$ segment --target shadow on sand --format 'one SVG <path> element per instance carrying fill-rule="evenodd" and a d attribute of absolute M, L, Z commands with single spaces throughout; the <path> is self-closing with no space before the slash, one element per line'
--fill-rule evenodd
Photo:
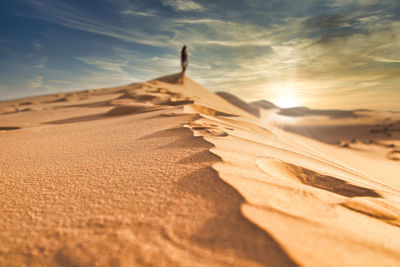
<path fill-rule="evenodd" d="M 0 127 L 0 131 L 8 131 L 21 129 L 21 127 Z"/>
<path fill-rule="evenodd" d="M 350 184 L 347 182 L 337 178 L 330 176 L 318 173 L 308 169 L 301 167 L 296 166 L 286 163 L 291 170 L 292 173 L 296 174 L 296 177 L 304 184 L 335 193 L 343 196 L 350 197 L 374 197 L 378 198 L 383 197 L 374 190 Z"/>
<path fill-rule="evenodd" d="M 196 233 L 191 236 L 192 241 L 202 246 L 218 251 L 233 251 L 236 257 L 247 259 L 258 263 L 264 266 L 297 266 L 278 243 L 266 232 L 243 217 L 240 208 L 245 201 L 243 197 L 233 188 L 220 179 L 216 171 L 209 167 L 205 167 L 194 172 L 182 178 L 179 183 L 182 189 L 194 195 L 198 195 L 207 200 L 211 200 L 214 205 L 216 215 L 205 222 L 205 223 Z"/>
<path fill-rule="evenodd" d="M 286 253 L 276 240 L 270 235 L 244 217 L 241 212 L 241 207 L 245 200 L 234 188 L 226 183 L 221 179 L 216 171 L 209 166 L 210 164 L 221 161 L 221 158 L 215 155 L 208 150 L 215 146 L 207 142 L 201 137 L 195 137 L 189 129 L 180 127 L 176 127 L 170 129 L 164 130 L 141 137 L 142 140 L 174 137 L 175 141 L 161 147 L 164 151 L 188 148 L 199 151 L 187 157 L 176 161 L 175 163 L 184 165 L 187 164 L 194 166 L 198 164 L 206 163 L 207 165 L 196 170 L 179 179 L 176 183 L 177 190 L 194 197 L 199 197 L 203 199 L 200 203 L 209 203 L 205 206 L 196 204 L 194 208 L 211 210 L 212 217 L 206 219 L 202 226 L 190 236 L 189 240 L 198 245 L 224 255 L 228 254 L 240 259 L 243 265 L 243 260 L 251 261 L 264 266 L 298 266 Z M 224 263 L 235 265 L 235 262 Z M 220 261 L 224 262 L 225 255 Z"/>
<path fill-rule="evenodd" d="M 105 113 L 91 115 L 79 116 L 66 119 L 59 120 L 47 122 L 43 124 L 52 124 L 54 125 L 65 124 L 81 122 L 85 122 L 105 119 L 109 119 L 113 117 L 129 115 L 134 114 L 143 113 L 160 110 L 160 108 L 154 108 L 140 109 L 129 107 L 116 107 Z"/>

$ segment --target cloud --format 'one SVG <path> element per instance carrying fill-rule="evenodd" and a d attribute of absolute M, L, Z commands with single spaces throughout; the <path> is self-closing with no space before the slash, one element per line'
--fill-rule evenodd
<path fill-rule="evenodd" d="M 380 57 L 371 57 L 371 59 L 375 60 L 373 61 L 388 63 L 400 63 L 400 59 L 392 59 Z"/>
<path fill-rule="evenodd" d="M 35 52 L 36 52 L 42 49 L 43 47 L 43 45 L 37 41 L 35 39 L 32 44 Z"/>
<path fill-rule="evenodd" d="M 48 22 L 64 26 L 70 28 L 115 38 L 123 41 L 154 46 L 166 46 L 170 38 L 171 37 L 154 33 L 149 33 L 146 31 L 131 27 L 131 25 L 124 27 L 123 26 L 110 23 L 106 23 L 101 19 L 94 17 L 90 14 L 61 2 L 30 0 L 24 0 L 38 11 L 40 15 L 30 14 L 20 14 L 20 16 L 48 21 Z"/>
<path fill-rule="evenodd" d="M 28 81 L 27 83 L 26 81 L 26 87 L 29 89 L 35 89 L 43 87 L 43 76 L 37 76 L 37 77 L 33 79 Z"/>
<path fill-rule="evenodd" d="M 109 73 L 101 71 L 91 71 L 82 76 L 74 76 L 73 78 L 70 76 L 65 77 L 65 79 L 56 79 L 46 80 L 46 83 L 42 89 L 49 93 L 64 91 L 71 91 L 103 88 L 112 87 L 120 85 L 124 85 L 129 84 L 135 82 L 143 82 L 131 75 L 124 73 Z"/>
<path fill-rule="evenodd" d="M 215 1 L 202 5 L 194 1 L 172 0 L 162 0 L 163 6 L 156 7 L 147 1 L 134 2 L 125 0 L 108 1 L 117 8 L 109 10 L 110 18 L 106 20 L 91 10 L 74 8 L 68 1 L 26 0 L 38 12 L 25 15 L 70 28 L 114 38 L 115 48 L 106 57 L 89 54 L 77 59 L 99 69 L 91 73 L 92 80 L 81 79 L 83 84 L 97 86 L 95 75 L 112 80 L 119 84 L 133 77 L 145 79 L 179 70 L 178 51 L 183 44 L 188 45 L 190 56 L 189 75 L 210 89 L 231 91 L 246 99 L 268 98 L 279 93 L 286 84 L 295 84 L 293 89 L 312 100 L 325 96 L 353 96 L 378 87 L 388 90 L 400 82 L 398 65 L 399 61 L 400 28 L 399 19 L 396 15 L 399 5 L 393 0 L 376 1 L 344 0 L 333 0 L 327 1 L 305 0 L 298 3 L 289 0 L 275 1 L 250 0 L 244 1 Z M 323 102 L 315 101 L 311 104 L 317 107 Z M 188 12 L 193 11 L 204 11 L 207 6 L 207 12 Z"/>
<path fill-rule="evenodd" d="M 33 57 L 32 62 L 36 62 L 35 63 L 32 67 L 40 69 L 44 69 L 45 68 L 48 61 L 48 58 L 45 56 L 31 56 Z"/>
<path fill-rule="evenodd" d="M 126 15 L 134 15 L 148 17 L 152 17 L 157 16 L 156 14 L 148 12 L 144 12 L 131 10 L 123 10 L 119 13 Z"/>
<path fill-rule="evenodd" d="M 179 56 L 177 52 L 176 55 L 162 54 L 162 53 L 158 55 L 154 54 L 143 54 L 138 51 L 134 51 L 121 48 L 115 47 L 111 56 L 114 60 L 125 61 L 126 63 L 125 69 L 126 73 L 136 74 L 141 76 L 144 79 L 150 79 L 156 76 L 160 76 L 166 73 L 172 73 L 176 72 L 180 70 Z"/>
<path fill-rule="evenodd" d="M 127 42 L 158 47 L 178 48 L 185 43 L 200 46 L 235 46 L 252 45 L 267 46 L 271 43 L 268 37 L 270 30 L 260 26 L 243 22 L 239 23 L 217 19 L 191 19 L 183 18 L 177 19 L 168 15 L 162 16 L 151 13 L 129 9 L 123 9 L 119 13 L 132 14 L 132 21 L 127 17 L 125 23 L 120 24 L 106 23 L 101 19 L 95 17 L 83 11 L 59 2 L 42 1 L 34 0 L 26 0 L 40 12 L 40 16 L 34 15 L 23 15 L 43 20 L 70 28 L 115 38 Z M 137 27 L 131 27 L 133 22 Z M 185 7 L 185 3 L 181 7 Z"/>
<path fill-rule="evenodd" d="M 122 69 L 127 65 L 127 62 L 116 61 L 115 59 L 109 59 L 95 58 L 83 57 L 79 57 L 75 59 L 77 59 L 89 65 L 92 65 L 102 70 L 107 71 L 123 73 L 125 73 L 126 72 Z"/>
<path fill-rule="evenodd" d="M 175 10 L 178 11 L 204 11 L 204 7 L 200 4 L 196 2 L 189 0 L 162 0 L 163 5 L 171 7 Z"/>

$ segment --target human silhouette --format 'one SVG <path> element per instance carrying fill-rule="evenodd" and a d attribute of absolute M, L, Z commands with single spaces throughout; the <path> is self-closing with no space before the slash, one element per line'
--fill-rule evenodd
<path fill-rule="evenodd" d="M 186 46 L 184 45 L 181 51 L 181 60 L 182 72 L 182 76 L 184 75 L 187 67 L 189 63 L 189 59 L 188 54 L 186 48 Z"/>

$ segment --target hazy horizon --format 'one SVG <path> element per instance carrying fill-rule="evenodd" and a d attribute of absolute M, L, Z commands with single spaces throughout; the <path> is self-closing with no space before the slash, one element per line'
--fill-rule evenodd
<path fill-rule="evenodd" d="M 258 0 L 236 1 L 217 1 L 174 0 L 144 1 L 114 0 L 92 1 L 6 0 L 1 3 L 0 68 L 0 100 L 19 98 L 34 95 L 109 87 L 144 81 L 179 71 L 179 50 L 183 44 L 187 44 L 190 57 L 188 76 L 206 88 L 215 91 L 226 91 L 248 101 L 264 99 L 282 106 L 304 106 L 327 109 L 331 108 L 350 109 L 364 108 L 400 111 L 400 2 L 394 0 L 324 1 L 264 1 Z"/>

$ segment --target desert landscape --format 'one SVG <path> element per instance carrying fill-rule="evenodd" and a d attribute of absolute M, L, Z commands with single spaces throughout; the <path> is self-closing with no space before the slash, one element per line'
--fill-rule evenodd
<path fill-rule="evenodd" d="M 179 73 L 125 86 L 39 96 L 0 102 L 0 177 L 0 266 L 399 266 L 400 260 L 400 112 L 361 110 L 320 110 L 303 107 L 279 108 L 267 99 L 248 103 L 227 92 L 214 93 Z"/>

